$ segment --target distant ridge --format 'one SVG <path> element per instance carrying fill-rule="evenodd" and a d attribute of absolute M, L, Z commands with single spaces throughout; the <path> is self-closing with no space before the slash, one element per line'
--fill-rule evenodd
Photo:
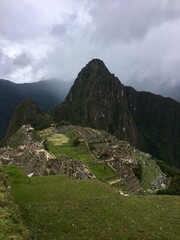
<path fill-rule="evenodd" d="M 0 140 L 4 136 L 14 111 L 18 104 L 23 100 L 29 98 L 33 99 L 42 110 L 46 111 L 50 108 L 55 106 L 63 101 L 70 87 L 70 83 L 56 80 L 46 80 L 37 82 L 17 84 L 7 80 L 0 79 Z"/>

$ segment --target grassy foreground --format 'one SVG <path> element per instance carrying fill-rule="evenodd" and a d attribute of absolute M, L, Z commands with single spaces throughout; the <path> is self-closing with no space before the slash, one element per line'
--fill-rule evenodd
<path fill-rule="evenodd" d="M 29 232 L 27 228 L 25 226 L 22 221 L 20 212 L 18 206 L 14 203 L 10 194 L 7 188 L 8 183 L 5 175 L 1 168 L 0 169 L 0 239 L 3 240 L 29 240 Z"/>
<path fill-rule="evenodd" d="M 151 239 L 156 240 L 160 239 L 167 240 L 178 240 L 180 235 L 180 198 L 176 196 L 139 196 L 123 197 L 119 195 L 111 188 L 106 184 L 97 180 L 73 180 L 61 175 L 56 176 L 36 177 L 30 179 L 20 172 L 21 171 L 13 167 L 6 167 L 5 170 L 9 175 L 9 179 L 12 185 L 12 194 L 16 203 L 18 204 L 24 220 L 31 233 L 32 239 L 39 240 L 56 240 L 71 239 L 78 240 L 82 239 L 97 240 L 121 240 Z"/>

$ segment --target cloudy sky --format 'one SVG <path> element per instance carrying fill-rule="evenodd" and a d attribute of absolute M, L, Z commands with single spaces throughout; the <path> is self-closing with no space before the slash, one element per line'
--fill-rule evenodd
<path fill-rule="evenodd" d="M 115 74 L 123 84 L 132 86 L 139 90 L 147 90 L 163 94 L 176 91 L 176 95 L 180 93 L 177 90 L 180 85 L 180 0 L 30 0 L 0 0 L 0 78 L 8 79 L 15 82 L 30 82 L 42 79 L 57 78 L 61 80 L 71 81 L 75 79 L 78 73 L 85 64 L 93 58 L 98 58 L 102 59 L 111 72 Z"/>

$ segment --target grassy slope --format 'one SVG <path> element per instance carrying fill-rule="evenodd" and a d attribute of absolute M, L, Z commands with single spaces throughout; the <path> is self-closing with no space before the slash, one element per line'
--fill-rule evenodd
<path fill-rule="evenodd" d="M 123 197 L 119 195 L 111 188 L 107 185 L 97 180 L 71 180 L 64 176 L 35 177 L 31 179 L 19 174 L 20 170 L 12 169 L 9 167 L 5 169 L 10 175 L 10 179 L 12 186 L 12 193 L 17 204 L 19 204 L 23 217 L 29 228 L 32 235 L 32 239 L 41 240 L 77 239 L 102 240 L 126 239 L 130 240 L 149 239 L 178 240 L 180 235 L 180 212 L 179 197 L 171 196 L 141 196 Z"/>
<path fill-rule="evenodd" d="M 139 150 L 136 149 L 136 153 L 135 151 L 134 153 L 132 149 L 132 157 L 141 162 L 142 166 L 142 175 L 141 184 L 143 188 L 144 189 L 148 189 L 153 179 L 155 179 L 158 175 L 160 171 L 160 167 L 157 165 L 155 160 L 150 158 L 151 159 L 146 159 L 142 158 L 139 154 Z"/>
<path fill-rule="evenodd" d="M 0 169 L 0 239 L 5 240 L 28 240 L 29 238 L 29 233 L 27 229 L 24 225 L 22 221 L 20 212 L 18 207 L 12 200 L 12 198 L 10 194 L 7 190 L 5 186 L 5 183 L 7 186 L 7 180 L 4 173 L 3 173 L 1 167 Z"/>

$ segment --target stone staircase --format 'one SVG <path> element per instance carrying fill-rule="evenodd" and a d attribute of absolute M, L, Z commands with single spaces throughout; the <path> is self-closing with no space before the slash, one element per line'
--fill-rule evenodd
<path fill-rule="evenodd" d="M 143 192 L 141 187 L 140 184 L 139 180 L 134 176 L 131 176 L 127 179 L 125 180 L 129 183 L 127 184 L 128 186 L 125 190 L 126 193 L 133 195 L 135 194 L 135 195 L 139 194 Z"/>

